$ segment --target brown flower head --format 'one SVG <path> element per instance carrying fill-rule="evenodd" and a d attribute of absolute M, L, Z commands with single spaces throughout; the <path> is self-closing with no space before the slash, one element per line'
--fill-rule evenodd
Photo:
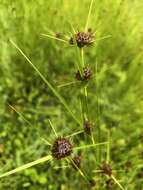
<path fill-rule="evenodd" d="M 83 125 L 85 133 L 87 133 L 89 136 L 91 133 L 91 122 L 90 124 L 89 120 L 85 120 Z"/>
<path fill-rule="evenodd" d="M 91 45 L 93 42 L 94 36 L 92 31 L 90 30 L 86 31 L 88 32 L 79 32 L 75 34 L 75 40 L 77 44 L 77 45 L 79 48 L 83 48 L 85 46 Z"/>
<path fill-rule="evenodd" d="M 101 169 L 103 174 L 110 176 L 112 175 L 112 169 L 110 165 L 111 164 L 109 164 L 105 162 L 104 162 L 100 169 Z"/>
<path fill-rule="evenodd" d="M 52 147 L 51 153 L 52 151 L 52 156 L 57 159 L 61 159 L 65 157 L 70 156 L 72 152 L 72 146 L 68 139 L 60 137 L 56 139 Z"/>
<path fill-rule="evenodd" d="M 83 76 L 81 76 L 81 74 L 79 70 L 77 72 L 75 76 L 76 79 L 80 81 L 87 81 L 91 79 L 92 73 L 90 69 L 88 68 L 83 68 Z"/>

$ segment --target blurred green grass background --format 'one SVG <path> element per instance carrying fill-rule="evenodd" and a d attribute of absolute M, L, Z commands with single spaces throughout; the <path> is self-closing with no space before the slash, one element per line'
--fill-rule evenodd
<path fill-rule="evenodd" d="M 52 120 L 59 134 L 70 134 L 78 129 L 77 125 L 56 98 L 26 61 L 15 49 L 10 43 L 8 39 L 12 39 L 26 54 L 44 75 L 55 87 L 59 85 L 73 80 L 76 71 L 74 65 L 78 60 L 75 49 L 59 42 L 41 36 L 41 33 L 48 33 L 50 32 L 70 35 L 72 24 L 76 30 L 83 30 L 87 17 L 90 0 L 50 0 L 46 1 L 42 0 L 0 0 L 0 45 L 1 49 L 0 54 L 0 163 L 1 173 L 8 170 L 41 157 L 42 156 L 48 154 L 48 147 L 42 142 L 40 137 L 47 139 L 53 139 L 53 135 L 49 127 L 48 118 Z M 135 0 L 95 0 L 90 20 L 90 27 L 96 31 L 96 39 L 110 34 L 112 37 L 100 41 L 86 50 L 86 60 L 94 71 L 95 63 L 98 62 L 98 92 L 94 81 L 89 84 L 89 95 L 88 99 L 92 119 L 96 126 L 97 118 L 99 117 L 104 141 L 106 136 L 106 128 L 112 128 L 112 157 L 114 168 L 126 170 L 118 174 L 119 178 L 124 186 L 131 190 L 143 190 L 143 152 L 142 148 L 143 138 L 142 132 L 143 120 L 143 30 L 143 1 Z M 70 189 L 88 189 L 85 184 L 82 178 L 72 169 L 62 170 L 55 170 L 51 165 L 42 164 L 15 175 L 0 180 L 0 189 L 3 190 L 7 189 L 16 190 L 24 189 L 33 190 L 37 189 L 41 190 Z M 79 118 L 81 117 L 78 100 L 78 86 L 59 88 L 59 91 Z M 94 156 L 90 150 L 86 155 L 87 161 L 85 161 L 84 167 L 90 175 L 90 171 L 88 161 L 94 164 Z M 12 105 L 28 119 L 32 123 L 31 127 L 25 121 L 9 108 L 8 103 Z M 97 116 L 96 97 L 98 93 L 100 105 L 100 114 Z M 104 186 L 98 189 L 104 189 Z M 114 187 L 115 190 L 119 187 Z"/>

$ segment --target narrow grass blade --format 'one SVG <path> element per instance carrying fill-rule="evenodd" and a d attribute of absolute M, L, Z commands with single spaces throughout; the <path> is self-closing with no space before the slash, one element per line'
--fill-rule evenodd
<path fill-rule="evenodd" d="M 77 166 L 72 159 L 72 158 L 67 159 L 71 162 L 80 174 L 88 183 L 89 181 L 87 177 L 79 167 L 77 167 Z"/>
<path fill-rule="evenodd" d="M 100 173 L 104 170 L 93 170 L 93 173 Z"/>
<path fill-rule="evenodd" d="M 93 41 L 92 42 L 92 43 L 106 39 L 111 37 L 111 35 L 106 35 L 108 36 L 104 36 L 100 38 L 98 38 Z"/>
<path fill-rule="evenodd" d="M 68 86 L 73 85 L 78 83 L 82 83 L 79 81 L 74 81 L 70 82 L 56 86 L 59 88 Z"/>
<path fill-rule="evenodd" d="M 53 168 L 55 169 L 60 169 L 69 168 L 71 166 L 69 165 L 65 165 L 61 166 L 57 166 Z"/>
<path fill-rule="evenodd" d="M 59 100 L 64 106 L 70 114 L 75 121 L 80 125 L 81 125 L 81 123 L 76 117 L 71 110 L 65 101 L 58 92 L 47 80 L 38 69 L 30 60 L 18 46 L 11 40 L 10 41 L 15 48 L 19 51 L 28 62 L 38 74 L 45 83 L 51 90 L 53 93 Z"/>
<path fill-rule="evenodd" d="M 55 129 L 55 128 L 50 120 L 49 121 L 50 125 L 56 137 L 58 137 L 58 135 Z"/>
<path fill-rule="evenodd" d="M 47 144 L 47 145 L 52 146 L 52 144 L 45 139 L 44 138 L 40 138 L 41 140 Z"/>
<path fill-rule="evenodd" d="M 10 108 L 16 112 L 28 125 L 32 126 L 32 124 L 23 116 L 24 115 L 20 113 L 17 109 L 12 106 L 13 105 L 8 104 Z"/>
<path fill-rule="evenodd" d="M 120 189 L 125 190 L 124 188 L 114 176 L 112 175 L 111 177 L 114 181 L 120 188 Z"/>
<path fill-rule="evenodd" d="M 85 28 L 85 33 L 87 31 L 89 23 L 89 21 L 92 9 L 94 0 L 91 0 L 91 1 L 88 14 L 86 23 Z"/>
<path fill-rule="evenodd" d="M 69 42 L 60 38 L 58 38 L 54 36 L 47 34 L 41 34 L 41 35 L 55 40 L 63 42 L 67 44 Z"/>
<path fill-rule="evenodd" d="M 106 159 L 108 164 L 110 161 L 110 130 L 108 130 L 108 136 L 107 134 L 108 138 L 107 141 L 108 139 L 107 150 L 107 158 Z"/>
<path fill-rule="evenodd" d="M 66 138 L 72 137 L 82 133 L 85 131 L 83 130 L 79 130 L 81 131 L 74 132 L 73 134 L 66 136 Z"/>
<path fill-rule="evenodd" d="M 78 150 L 90 148 L 94 148 L 94 147 L 102 145 L 105 145 L 109 142 L 103 142 L 101 143 L 93 144 L 81 146 L 79 147 L 75 147 L 74 150 Z"/>
<path fill-rule="evenodd" d="M 53 156 L 49 155 L 47 156 L 46 156 L 37 160 L 24 165 L 10 171 L 0 175 L 0 178 L 2 178 L 16 173 L 31 167 L 38 164 L 42 163 L 46 161 L 49 161 L 53 158 L 51 157 Z"/>

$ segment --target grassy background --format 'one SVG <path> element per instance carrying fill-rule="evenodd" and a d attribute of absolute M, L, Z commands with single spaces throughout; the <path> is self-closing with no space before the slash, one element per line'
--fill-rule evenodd
<path fill-rule="evenodd" d="M 0 163 L 1 173 L 23 164 L 34 160 L 49 153 L 49 147 L 42 142 L 40 137 L 50 140 L 54 138 L 48 123 L 49 118 L 52 120 L 59 134 L 70 134 L 78 129 L 78 125 L 73 120 L 64 108 L 21 55 L 19 54 L 9 42 L 10 37 L 22 49 L 44 75 L 55 87 L 59 85 L 73 80 L 76 71 L 74 66 L 78 59 L 74 48 L 41 36 L 40 33 L 59 32 L 63 34 L 70 35 L 72 24 L 76 30 L 81 30 L 84 28 L 88 12 L 89 0 L 51 0 L 46 1 L 42 0 L 0 0 L 0 45 L 1 49 L 0 54 Z M 112 37 L 98 42 L 93 47 L 86 49 L 86 61 L 94 71 L 95 64 L 98 60 L 98 91 L 96 91 L 96 84 L 94 80 L 89 84 L 89 98 L 90 115 L 95 124 L 95 132 L 96 130 L 96 123 L 99 116 L 103 141 L 106 141 L 106 128 L 111 128 L 112 132 L 112 159 L 113 167 L 119 170 L 125 170 L 116 174 L 122 184 L 130 190 L 143 190 L 143 152 L 142 148 L 143 138 L 142 132 L 143 120 L 142 116 L 143 112 L 143 28 L 142 20 L 143 12 L 143 2 L 138 0 L 101 0 L 95 0 L 90 20 L 90 25 L 96 32 L 96 38 L 108 35 Z M 72 169 L 57 170 L 53 167 L 59 163 L 53 163 L 52 165 L 42 164 L 18 174 L 0 180 L 0 189 L 3 190 L 7 189 L 16 190 L 26 189 L 31 190 L 79 189 L 90 189 L 85 184 L 84 180 Z M 59 90 L 79 119 L 81 116 L 78 100 L 79 91 L 77 86 L 70 87 L 59 88 Z M 83 162 L 83 167 L 89 176 L 93 176 L 90 170 L 97 167 L 94 161 L 94 150 L 84 151 Z M 28 119 L 32 125 L 30 126 L 20 117 L 13 111 L 9 108 L 8 103 L 12 105 Z M 98 93 L 100 105 L 100 113 L 97 115 L 96 98 L 97 93 Z M 75 139 L 82 145 L 82 139 Z M 102 186 L 97 189 L 107 189 Z M 114 190 L 119 189 L 115 185 Z M 103 160 L 105 159 L 103 149 Z"/>

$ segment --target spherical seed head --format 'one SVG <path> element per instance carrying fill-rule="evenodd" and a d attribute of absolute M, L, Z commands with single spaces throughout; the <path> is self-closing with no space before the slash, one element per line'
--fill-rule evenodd
<path fill-rule="evenodd" d="M 86 32 L 79 32 L 75 34 L 75 39 L 78 47 L 81 48 L 85 46 L 91 45 L 93 42 L 94 35 L 92 35 L 94 34 L 90 31 Z"/>
<path fill-rule="evenodd" d="M 75 78 L 80 81 L 86 81 L 90 80 L 90 79 L 92 75 L 92 73 L 90 69 L 88 68 L 83 68 L 83 76 L 81 76 L 81 74 L 79 70 L 77 72 L 75 75 Z"/>
<path fill-rule="evenodd" d="M 85 81 L 86 79 L 86 81 L 90 79 L 92 74 L 90 69 L 88 68 L 84 68 L 83 71 L 83 77 Z"/>
<path fill-rule="evenodd" d="M 111 176 L 112 174 L 112 170 L 111 165 L 105 162 L 104 162 L 102 166 L 101 167 L 102 173 L 106 175 Z"/>
<path fill-rule="evenodd" d="M 68 139 L 60 137 L 56 139 L 53 145 L 51 152 L 52 152 L 52 156 L 57 159 L 61 159 L 65 157 L 70 156 L 72 152 L 72 146 Z"/>

